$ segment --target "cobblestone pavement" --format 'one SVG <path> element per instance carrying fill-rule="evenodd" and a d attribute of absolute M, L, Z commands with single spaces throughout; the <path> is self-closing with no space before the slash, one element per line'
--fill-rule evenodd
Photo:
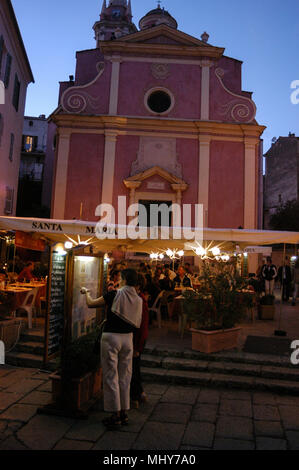
<path fill-rule="evenodd" d="M 37 408 L 51 401 L 51 383 L 48 375 L 33 369 L 21 369 L 2 367 L 0 371 L 0 450 L 50 450 L 192 450 L 203 449 L 256 450 L 299 449 L 299 397 L 294 397 L 234 390 L 225 390 L 153 384 L 145 384 L 149 401 L 139 409 L 130 411 L 130 425 L 115 432 L 107 431 L 101 421 L 105 415 L 100 402 L 92 412 L 88 420 L 82 421 L 58 417 L 38 415 Z"/>

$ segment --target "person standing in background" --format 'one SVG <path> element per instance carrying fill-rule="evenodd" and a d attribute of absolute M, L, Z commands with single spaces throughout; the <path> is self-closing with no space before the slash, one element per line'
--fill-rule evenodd
<path fill-rule="evenodd" d="M 297 258 L 297 259 L 294 270 L 294 291 L 292 303 L 292 306 L 296 306 L 296 300 L 298 295 L 299 289 L 299 258 Z"/>
<path fill-rule="evenodd" d="M 285 257 L 285 263 L 284 265 L 279 267 L 278 272 L 278 278 L 282 287 L 282 300 L 288 302 L 290 296 L 290 292 L 292 279 L 292 274 L 291 270 L 289 257 Z"/>
<path fill-rule="evenodd" d="M 265 282 L 265 291 L 266 295 L 273 295 L 274 293 L 274 289 L 275 279 L 277 276 L 277 267 L 272 263 L 272 259 L 271 257 L 267 257 L 267 264 L 264 265 L 262 269 L 261 275 Z"/>

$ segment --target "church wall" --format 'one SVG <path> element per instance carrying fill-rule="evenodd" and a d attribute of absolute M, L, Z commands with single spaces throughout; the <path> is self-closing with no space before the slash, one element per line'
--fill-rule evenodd
<path fill-rule="evenodd" d="M 83 219 L 92 221 L 97 219 L 95 216 L 95 210 L 97 206 L 101 201 L 102 182 L 103 174 L 104 150 L 104 136 L 93 134 L 82 134 L 76 133 L 71 135 L 70 146 L 70 154 L 68 166 L 67 187 L 65 209 L 65 219 L 79 218 L 80 212 L 80 205 L 83 201 Z"/>
<path fill-rule="evenodd" d="M 238 228 L 244 225 L 244 144 L 240 142 L 231 142 L 211 141 L 211 148 L 210 171 L 209 200 L 209 228 Z"/>
<path fill-rule="evenodd" d="M 200 67 L 195 65 L 168 64 L 169 74 L 168 78 L 164 79 L 158 79 L 153 76 L 151 63 L 143 62 L 122 62 L 121 67 L 119 93 L 119 101 L 118 112 L 120 115 L 141 116 L 154 116 L 144 105 L 144 97 L 147 91 L 155 87 L 167 88 L 175 96 L 175 106 L 169 113 L 162 115 L 165 117 L 185 119 L 199 119 L 200 115 L 201 79 Z"/>

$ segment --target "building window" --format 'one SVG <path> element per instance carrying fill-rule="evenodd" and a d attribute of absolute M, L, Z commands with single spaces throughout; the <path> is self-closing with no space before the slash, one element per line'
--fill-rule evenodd
<path fill-rule="evenodd" d="M 19 80 L 17 74 L 15 76 L 14 89 L 13 96 L 13 100 L 12 102 L 15 109 L 18 113 L 19 107 L 20 89 L 20 87 L 21 85 Z"/>
<path fill-rule="evenodd" d="M 5 88 L 8 88 L 9 86 L 11 70 L 12 58 L 12 57 L 8 52 L 6 60 L 6 65 L 4 78 L 4 82 Z"/>
<path fill-rule="evenodd" d="M 28 153 L 35 151 L 37 147 L 38 143 L 38 138 L 37 136 L 33 136 L 23 135 L 22 144 L 22 150 Z"/>
<path fill-rule="evenodd" d="M 162 115 L 170 112 L 173 107 L 175 102 L 174 97 L 170 91 L 165 89 L 159 88 L 155 88 L 148 91 L 145 96 L 145 105 L 148 110 L 152 113 Z"/>
<path fill-rule="evenodd" d="M 10 144 L 9 159 L 11 161 L 13 161 L 13 157 L 14 145 L 14 135 L 15 134 L 11 133 Z"/>
<path fill-rule="evenodd" d="M 33 127 L 34 124 L 33 121 L 29 121 L 29 126 L 32 127 Z"/>
<path fill-rule="evenodd" d="M 0 37 L 0 72 L 1 74 L 2 65 L 2 61 L 4 49 L 4 39 L 2 35 Z"/>

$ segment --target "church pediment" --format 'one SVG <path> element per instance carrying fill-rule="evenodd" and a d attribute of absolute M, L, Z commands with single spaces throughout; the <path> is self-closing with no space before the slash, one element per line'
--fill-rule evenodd
<path fill-rule="evenodd" d="M 188 186 L 183 179 L 179 178 L 175 175 L 158 166 L 155 166 L 144 171 L 140 173 L 130 177 L 124 180 L 124 183 L 127 189 L 139 189 L 146 182 L 144 181 L 149 181 L 152 186 L 152 188 L 149 184 L 147 189 L 163 190 L 167 187 L 160 185 L 164 182 L 168 183 L 173 190 L 178 190 L 185 191 L 188 187 Z"/>
<path fill-rule="evenodd" d="M 207 43 L 187 34 L 163 24 L 131 34 L 122 37 L 115 41 L 102 41 L 101 46 L 102 50 L 105 54 L 113 52 L 138 52 L 143 50 L 148 53 L 156 51 L 161 53 L 165 52 L 169 55 L 176 54 L 174 55 L 188 54 L 192 55 L 219 58 L 223 55 L 225 49 L 212 46 Z"/>

